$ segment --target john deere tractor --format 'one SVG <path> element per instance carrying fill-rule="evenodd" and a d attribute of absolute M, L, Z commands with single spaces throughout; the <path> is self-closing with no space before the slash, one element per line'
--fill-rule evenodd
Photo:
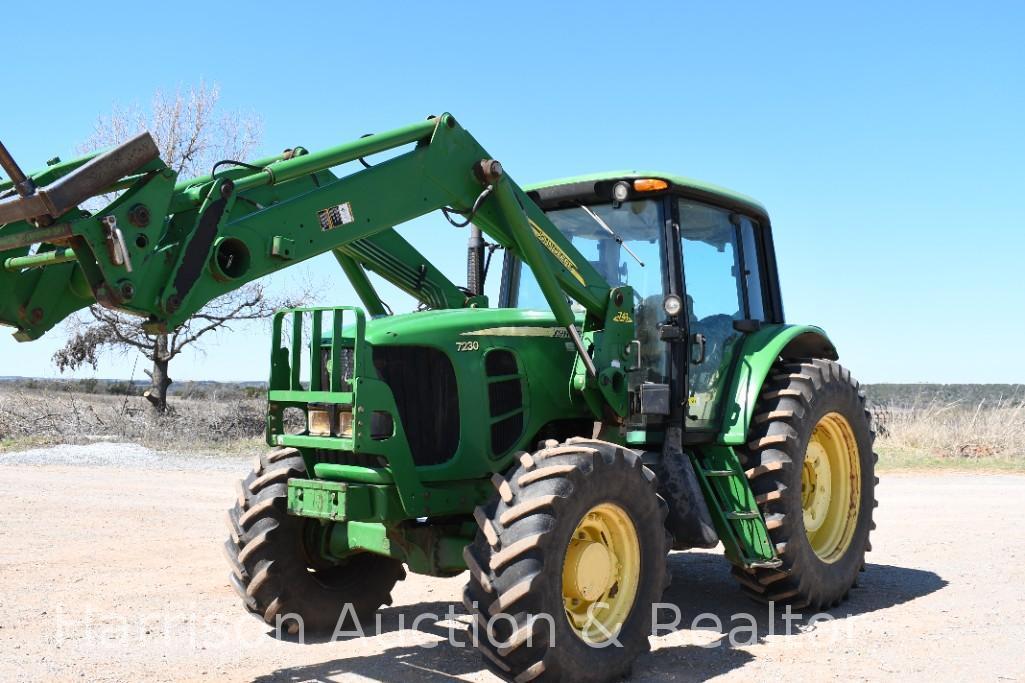
<path fill-rule="evenodd" d="M 661 172 L 612 172 L 520 187 L 449 113 L 318 152 L 298 147 L 258 161 L 225 160 L 204 177 L 182 180 L 162 162 L 148 133 L 106 152 L 25 174 L 1 146 L 0 163 L 11 178 L 0 189 L 0 321 L 15 327 L 18 340 L 34 340 L 71 313 L 94 302 L 131 313 L 151 332 L 171 331 L 212 299 L 246 283 L 330 251 L 363 305 L 281 310 L 273 320 L 266 427 L 268 452 L 258 455 L 228 514 L 230 581 L 247 610 L 279 630 L 329 633 L 361 620 L 368 624 L 407 571 L 435 576 L 468 575 L 463 599 L 486 665 L 506 680 L 603 681 L 621 677 L 649 646 L 653 607 L 669 583 L 668 552 L 722 544 L 740 588 L 758 599 L 826 609 L 845 598 L 864 566 L 874 506 L 873 435 L 863 393 L 821 328 L 785 323 L 769 217 L 755 200 L 710 185 Z M 466 284 L 455 284 L 397 232 L 394 226 L 436 210 L 469 233 Z M 370 273 L 420 301 L 415 313 L 395 314 L 376 292 Z M 501 261 L 499 301 L 488 301 L 484 282 Z M 118 196 L 98 212 L 81 208 L 85 200 Z"/>

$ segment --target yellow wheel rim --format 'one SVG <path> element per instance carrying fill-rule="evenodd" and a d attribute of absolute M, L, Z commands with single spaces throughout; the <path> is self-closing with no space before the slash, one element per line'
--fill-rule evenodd
<path fill-rule="evenodd" d="M 636 598 L 640 572 L 640 547 L 636 530 L 628 514 L 619 505 L 604 503 L 591 508 L 579 522 L 567 547 L 563 564 L 562 591 L 566 616 L 571 626 L 583 640 L 593 643 L 601 643 L 615 635 L 628 616 Z"/>
<path fill-rule="evenodd" d="M 826 415 L 817 423 L 810 438 L 802 467 L 801 490 L 804 524 L 808 539 L 815 553 L 825 562 L 836 562 L 850 547 L 859 516 L 861 484 L 861 470 L 858 447 L 852 428 L 846 418 L 835 412 Z"/>

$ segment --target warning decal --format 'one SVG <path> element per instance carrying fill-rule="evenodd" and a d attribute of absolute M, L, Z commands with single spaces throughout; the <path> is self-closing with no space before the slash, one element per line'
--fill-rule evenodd
<path fill-rule="evenodd" d="M 318 212 L 318 216 L 321 228 L 324 232 L 330 230 L 342 225 L 346 225 L 354 222 L 354 218 L 352 210 L 351 203 L 346 202 L 341 204 L 323 209 Z"/>

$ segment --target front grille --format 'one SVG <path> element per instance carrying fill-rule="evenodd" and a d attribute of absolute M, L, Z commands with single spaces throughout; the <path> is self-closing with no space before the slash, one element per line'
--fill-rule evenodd
<path fill-rule="evenodd" d="M 393 393 L 402 425 L 409 444 L 414 462 L 418 466 L 439 464 L 448 460 L 454 455 L 459 443 L 460 431 L 458 396 L 455 373 L 447 355 L 433 348 L 409 346 L 376 346 L 373 350 L 373 360 L 376 371 Z"/>

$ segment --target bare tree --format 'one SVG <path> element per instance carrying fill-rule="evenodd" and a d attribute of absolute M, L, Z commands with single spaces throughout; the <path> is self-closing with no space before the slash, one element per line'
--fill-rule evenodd
<path fill-rule="evenodd" d="M 146 129 L 153 135 L 165 163 L 185 178 L 205 174 L 216 161 L 223 159 L 245 160 L 260 137 L 260 120 L 237 112 L 218 111 L 219 89 L 202 83 L 196 87 L 178 91 L 169 96 L 157 91 L 149 112 L 117 106 L 109 117 L 99 117 L 94 133 L 82 148 L 83 152 L 115 146 Z M 89 306 L 87 315 L 78 316 L 69 322 L 70 336 L 65 345 L 53 355 L 53 360 L 61 372 L 88 364 L 95 368 L 102 353 L 139 351 L 152 362 L 151 385 L 144 395 L 158 413 L 167 410 L 167 389 L 172 383 L 168 371 L 170 360 L 214 331 L 230 329 L 231 322 L 248 321 L 266 317 L 277 307 L 297 302 L 269 300 L 262 285 L 252 283 L 216 299 L 169 334 L 150 335 L 143 332 L 138 319 L 98 305 Z"/>

